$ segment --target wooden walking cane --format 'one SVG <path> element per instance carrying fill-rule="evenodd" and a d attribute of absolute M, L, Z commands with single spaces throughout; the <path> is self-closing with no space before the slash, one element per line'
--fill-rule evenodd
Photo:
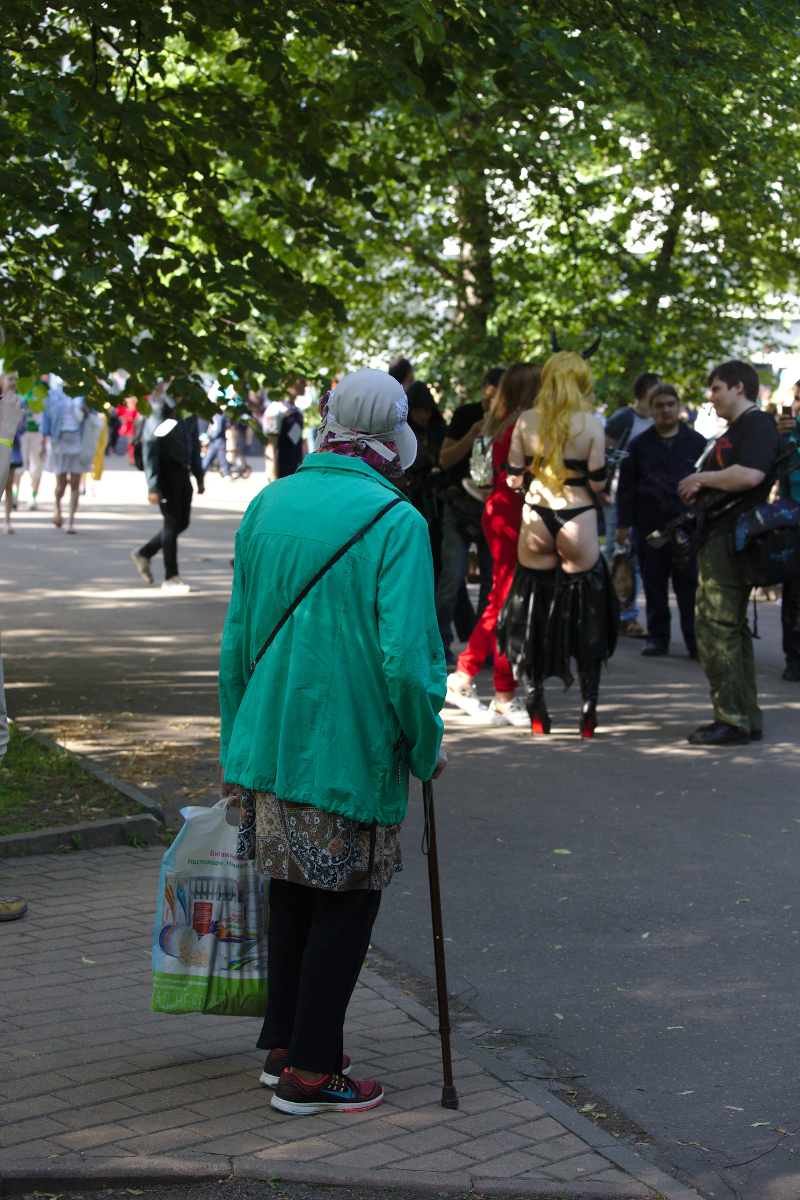
<path fill-rule="evenodd" d="M 442 1053 L 444 1085 L 442 1091 L 441 1106 L 457 1110 L 459 1102 L 453 1079 L 450 1043 L 450 1028 L 439 878 L 432 781 L 422 784 L 425 827 L 422 846 L 423 853 L 427 855 L 430 893 L 439 1024 Z"/>

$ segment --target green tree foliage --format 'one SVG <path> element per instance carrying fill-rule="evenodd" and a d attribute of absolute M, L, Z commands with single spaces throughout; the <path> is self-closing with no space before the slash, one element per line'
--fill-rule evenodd
<path fill-rule="evenodd" d="M 381 230 L 355 208 L 346 228 L 368 265 L 361 269 L 331 262 L 328 280 L 347 305 L 350 321 L 345 331 L 327 330 L 350 355 L 376 356 L 392 337 L 452 394 L 466 381 L 474 385 L 490 364 L 548 354 L 550 326 L 557 326 L 561 342 L 580 349 L 602 331 L 598 395 L 615 403 L 628 396 L 630 380 L 643 366 L 657 367 L 691 390 L 701 389 L 707 363 L 743 350 L 746 335 L 797 287 L 799 225 L 797 16 L 783 4 L 643 4 L 632 24 L 629 4 L 484 5 L 485 19 L 469 38 L 465 30 L 451 37 L 455 15 L 445 16 L 446 43 L 426 49 L 420 70 L 427 90 L 413 105 L 394 105 L 373 113 L 358 134 L 368 165 L 382 176 L 374 187 L 389 221 Z M 435 88 L 441 78 L 457 83 L 445 96 Z"/>
<path fill-rule="evenodd" d="M 177 374 L 176 386 L 194 405 L 203 403 L 193 372 L 207 365 L 277 378 L 305 321 L 344 324 L 345 309 L 329 288 L 296 266 L 327 250 L 343 263 L 356 258 L 333 213 L 307 197 L 317 189 L 369 211 L 374 198 L 359 177 L 338 167 L 330 153 L 353 118 L 362 58 L 371 79 L 377 72 L 370 52 L 411 28 L 432 27 L 424 0 L 393 0 L 381 5 L 302 3 L 290 13 L 283 4 L 242 0 L 141 4 L 130 1 L 41 6 L 26 0 L 8 0 L 3 9 L 0 73 L 0 206 L 4 259 L 0 275 L 0 302 L 7 331 L 6 358 L 25 376 L 54 369 L 75 387 L 92 388 L 95 378 L 120 366 L 132 373 L 131 390 L 149 387 L 158 375 Z M 345 91 L 318 94 L 313 78 L 315 55 L 340 54 Z M 400 69 L 379 95 L 408 87 Z M 381 98 L 370 91 L 358 108 Z"/>
<path fill-rule="evenodd" d="M 0 193 L 5 260 L 0 269 L 0 299 L 15 357 L 25 374 L 54 369 L 74 384 L 123 365 L 140 388 L 173 371 L 192 403 L 202 403 L 192 373 L 205 366 L 276 379 L 288 364 L 314 375 L 407 352 L 448 395 L 458 395 L 493 363 L 546 355 L 550 325 L 569 346 L 605 335 L 597 360 L 601 397 L 618 399 L 641 366 L 656 366 L 690 386 L 709 362 L 740 348 L 742 336 L 798 278 L 798 15 L 778 0 L 704 0 L 507 3 L 500 0 L 297 1 L 290 9 L 268 0 L 145 5 L 124 2 L 49 7 L 7 0 L 1 34 Z"/>

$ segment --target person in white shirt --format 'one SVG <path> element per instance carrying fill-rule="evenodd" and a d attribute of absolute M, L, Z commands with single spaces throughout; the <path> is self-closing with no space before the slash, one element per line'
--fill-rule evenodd
<path fill-rule="evenodd" d="M 31 498 L 28 504 L 28 511 L 35 511 L 37 506 L 37 497 L 44 466 L 44 454 L 45 442 L 42 432 L 43 413 L 34 411 L 26 403 L 23 416 L 25 425 L 21 440 L 22 456 L 23 463 L 20 478 L 27 472 L 30 478 L 31 490 Z"/>
<path fill-rule="evenodd" d="M 20 420 L 11 438 L 10 449 L 4 484 L 0 491 L 4 498 L 4 511 L 5 515 L 4 530 L 5 534 L 14 534 L 14 530 L 11 521 L 11 514 L 14 506 L 13 489 L 17 476 L 17 472 L 22 465 L 22 457 L 21 442 L 23 426 Z M 0 396 L 16 396 L 17 372 L 0 375 Z"/>

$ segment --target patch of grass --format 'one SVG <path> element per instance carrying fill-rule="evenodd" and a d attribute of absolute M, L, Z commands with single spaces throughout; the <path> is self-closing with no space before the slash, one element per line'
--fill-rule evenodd
<path fill-rule="evenodd" d="M 67 752 L 48 749 L 32 738 L 24 735 L 14 723 L 10 725 L 10 741 L 6 755 L 0 762 L 0 835 L 28 832 L 45 828 L 80 824 L 143 813 L 142 807 L 91 775 Z"/>

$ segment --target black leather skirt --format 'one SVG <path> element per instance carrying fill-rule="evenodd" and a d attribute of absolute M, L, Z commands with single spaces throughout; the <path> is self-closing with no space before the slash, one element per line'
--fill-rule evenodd
<path fill-rule="evenodd" d="M 559 568 L 551 572 L 529 569 L 518 563 L 509 593 L 498 618 L 497 629 L 498 650 L 505 654 L 517 678 L 537 683 L 554 676 L 560 678 L 567 689 L 574 682 L 569 663 L 574 659 L 579 672 L 598 660 L 607 661 L 616 647 L 619 625 L 619 605 L 603 555 L 589 571 L 567 575 Z"/>

